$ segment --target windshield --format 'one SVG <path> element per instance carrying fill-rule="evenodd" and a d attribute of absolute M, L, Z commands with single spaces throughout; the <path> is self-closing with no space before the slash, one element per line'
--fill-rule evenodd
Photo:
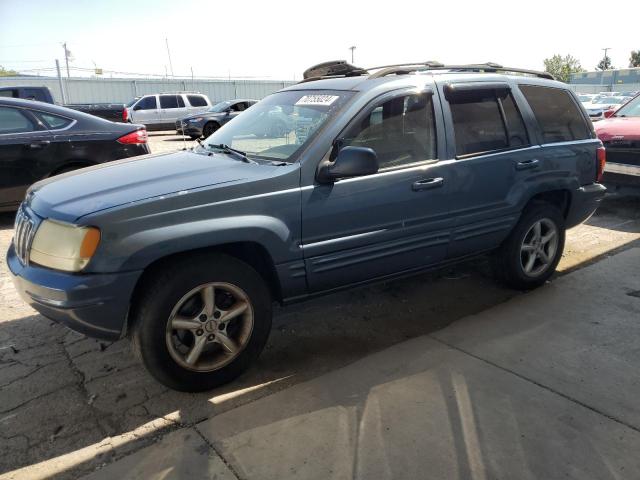
<path fill-rule="evenodd" d="M 631 100 L 623 106 L 616 112 L 615 116 L 640 117 L 640 96 L 637 96 Z"/>
<path fill-rule="evenodd" d="M 136 97 L 125 105 L 127 106 L 125 107 L 129 107 L 133 106 L 134 103 L 138 101 L 141 97 Z"/>
<path fill-rule="evenodd" d="M 591 100 L 592 98 L 592 97 L 585 95 L 579 95 L 578 97 L 581 102 L 587 102 Z"/>
<path fill-rule="evenodd" d="M 209 112 L 216 113 L 220 113 L 225 111 L 232 103 L 231 101 L 222 101 L 224 102 L 220 102 L 213 106 L 208 109 Z"/>
<path fill-rule="evenodd" d="M 336 114 L 352 96 L 354 92 L 314 90 L 310 91 L 288 91 L 276 93 L 259 102 L 226 124 L 205 140 L 202 146 L 212 148 L 218 145 L 224 145 L 241 151 L 254 158 L 290 162 L 294 161 L 297 153 L 315 134 L 327 120 Z"/>

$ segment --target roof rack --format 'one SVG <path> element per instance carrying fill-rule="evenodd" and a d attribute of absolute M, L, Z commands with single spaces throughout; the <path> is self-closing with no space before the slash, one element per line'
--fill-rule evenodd
<path fill-rule="evenodd" d="M 325 62 L 313 66 L 304 71 L 302 83 L 321 79 L 368 75 L 370 80 L 390 75 L 397 75 L 423 71 L 477 72 L 482 73 L 516 73 L 554 80 L 554 76 L 547 72 L 526 69 L 507 67 L 491 62 L 476 64 L 454 65 L 448 65 L 435 61 L 430 61 L 415 63 L 397 64 L 373 67 L 365 69 L 351 65 L 343 60 Z"/>

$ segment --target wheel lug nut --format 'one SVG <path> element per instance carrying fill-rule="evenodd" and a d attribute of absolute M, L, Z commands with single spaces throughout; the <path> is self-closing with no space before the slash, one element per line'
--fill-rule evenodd
<path fill-rule="evenodd" d="M 196 331 L 196 335 L 199 336 L 201 336 L 203 334 L 203 330 L 199 329 Z"/>
<path fill-rule="evenodd" d="M 213 341 L 215 339 L 215 335 L 211 334 L 209 335 L 207 336 L 209 337 L 207 337 L 209 341 Z"/>
<path fill-rule="evenodd" d="M 219 319 L 221 315 L 221 313 L 219 311 L 215 311 L 213 315 L 215 319 Z"/>
<path fill-rule="evenodd" d="M 199 317 L 199 319 L 201 322 L 205 322 L 207 320 L 207 316 L 205 314 L 201 314 Z"/>

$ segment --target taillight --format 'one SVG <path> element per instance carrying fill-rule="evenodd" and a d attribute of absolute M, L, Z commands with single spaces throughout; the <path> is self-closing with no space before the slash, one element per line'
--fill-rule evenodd
<path fill-rule="evenodd" d="M 147 133 L 145 129 L 140 129 L 125 135 L 117 139 L 118 142 L 122 144 L 143 144 L 147 143 L 148 138 Z"/>
<path fill-rule="evenodd" d="M 604 171 L 606 163 L 606 150 L 604 146 L 597 147 L 597 168 L 596 181 L 599 182 L 601 181 Z"/>
<path fill-rule="evenodd" d="M 128 115 L 129 117 L 128 110 L 126 107 L 123 109 L 122 116 L 122 120 L 125 124 L 128 120 Z"/>

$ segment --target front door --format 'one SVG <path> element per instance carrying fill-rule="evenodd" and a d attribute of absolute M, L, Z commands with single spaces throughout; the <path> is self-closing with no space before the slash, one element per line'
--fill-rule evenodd
<path fill-rule="evenodd" d="M 159 121 L 159 114 L 157 96 L 153 95 L 146 96 L 139 100 L 133 107 L 132 119 L 133 123 L 139 123 L 148 126 L 156 125 Z"/>
<path fill-rule="evenodd" d="M 438 162 L 438 142 L 436 128 L 441 128 L 441 119 L 433 112 L 440 112 L 439 106 L 430 91 L 418 93 L 404 91 L 383 96 L 357 116 L 337 142 L 336 150 L 348 145 L 370 147 L 377 153 L 380 168 L 377 174 L 341 180 L 331 184 L 315 183 L 308 188 L 302 188 L 302 245 L 310 291 L 315 292 L 417 269 L 439 262 L 445 257 L 452 223 L 448 215 L 452 161 Z"/>
<path fill-rule="evenodd" d="M 31 114 L 19 108 L 0 106 L 0 209 L 16 206 L 24 199 L 25 192 L 30 185 L 43 177 L 49 166 L 52 155 L 51 135 L 37 121 Z"/>

